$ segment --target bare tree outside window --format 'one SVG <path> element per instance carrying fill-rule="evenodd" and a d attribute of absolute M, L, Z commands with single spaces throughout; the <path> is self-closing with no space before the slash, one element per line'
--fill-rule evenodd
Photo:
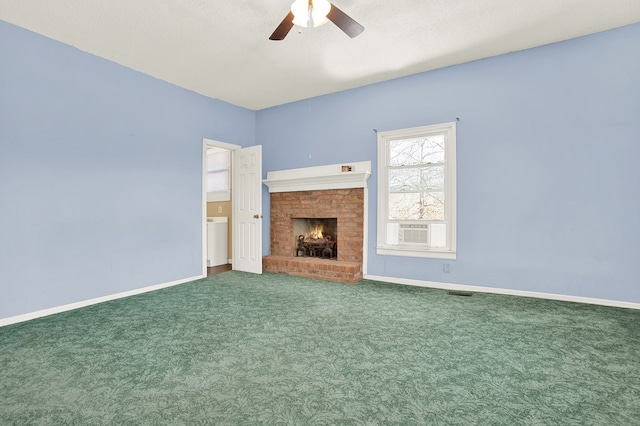
<path fill-rule="evenodd" d="M 389 206 L 388 219 L 393 220 L 444 220 L 444 205 L 445 139 L 443 134 L 407 139 L 394 140 L 389 143 L 389 167 L 388 171 L 389 193 Z"/>

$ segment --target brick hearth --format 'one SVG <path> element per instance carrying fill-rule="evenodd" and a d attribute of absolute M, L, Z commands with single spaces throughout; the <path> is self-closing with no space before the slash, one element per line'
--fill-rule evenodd
<path fill-rule="evenodd" d="M 266 272 L 279 273 L 310 278 L 315 278 L 351 284 L 356 283 L 362 280 L 362 263 L 331 260 L 311 257 L 302 257 L 280 256 L 271 255 L 263 258 L 263 270 Z"/>
<path fill-rule="evenodd" d="M 364 188 L 351 188 L 349 189 L 337 189 L 271 193 L 271 206 L 270 241 L 271 255 L 263 258 L 263 270 L 267 272 L 280 273 L 347 283 L 356 283 L 362 279 L 363 244 Z M 322 259 L 311 257 L 295 257 L 295 242 L 293 232 L 293 218 L 326 218 L 337 217 L 337 260 Z"/>

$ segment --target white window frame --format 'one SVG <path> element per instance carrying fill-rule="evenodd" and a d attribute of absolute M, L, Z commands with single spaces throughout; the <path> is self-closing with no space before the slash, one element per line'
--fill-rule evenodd
<path fill-rule="evenodd" d="M 378 185 L 377 192 L 378 198 L 377 221 L 377 255 L 386 255 L 446 259 L 456 259 L 456 121 L 438 124 L 390 131 L 378 132 L 377 136 L 378 150 Z M 398 223 L 398 221 L 389 220 L 389 184 L 388 180 L 389 172 L 389 143 L 394 140 L 415 138 L 436 134 L 445 134 L 445 169 L 444 174 L 445 186 L 444 190 L 445 202 L 444 221 L 447 225 L 446 230 L 447 247 L 431 247 L 412 244 L 388 244 L 387 231 L 389 223 Z"/>

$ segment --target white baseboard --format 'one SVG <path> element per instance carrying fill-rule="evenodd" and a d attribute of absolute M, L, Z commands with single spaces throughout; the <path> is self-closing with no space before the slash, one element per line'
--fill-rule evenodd
<path fill-rule="evenodd" d="M 407 285 L 458 291 L 488 293 L 537 298 L 580 303 L 591 304 L 640 310 L 640 303 L 636 303 L 601 299 L 590 298 L 556 294 L 488 287 L 437 282 L 372 275 L 365 275 L 363 279 Z"/>
<path fill-rule="evenodd" d="M 448 290 L 499 294 L 582 303 L 624 308 L 640 310 L 640 303 L 618 301 L 545 293 L 498 288 L 447 283 L 390 277 L 371 275 L 365 275 L 363 279 L 399 284 Z M 11 317 L 0 319 L 0 327 L 30 320 L 87 306 L 144 293 L 169 287 L 204 278 L 205 274 L 188 278 L 128 291 L 47 309 Z"/>
<path fill-rule="evenodd" d="M 161 284 L 151 286 L 110 295 L 74 303 L 55 307 L 33 312 L 12 317 L 0 319 L 0 327 L 30 320 L 54 314 L 72 310 L 108 301 L 122 298 L 144 293 L 181 284 L 199 279 L 206 278 L 206 275 L 201 275 Z"/>

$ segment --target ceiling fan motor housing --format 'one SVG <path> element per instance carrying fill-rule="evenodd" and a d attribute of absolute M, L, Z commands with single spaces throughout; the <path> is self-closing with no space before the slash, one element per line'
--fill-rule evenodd
<path fill-rule="evenodd" d="M 328 22 L 329 20 L 327 16 L 331 8 L 331 3 L 326 0 L 295 0 L 291 7 L 291 11 L 294 15 L 293 24 L 306 28 L 311 27 L 318 27 Z"/>

